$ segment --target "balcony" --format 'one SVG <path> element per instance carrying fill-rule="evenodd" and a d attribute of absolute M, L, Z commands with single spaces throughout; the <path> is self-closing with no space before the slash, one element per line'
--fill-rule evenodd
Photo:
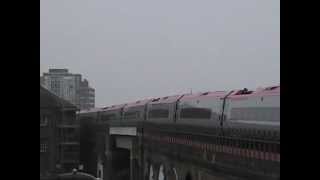
<path fill-rule="evenodd" d="M 77 141 L 60 141 L 60 143 L 58 144 L 63 145 L 79 145 L 81 144 Z"/>
<path fill-rule="evenodd" d="M 63 124 L 58 124 L 57 127 L 60 128 L 79 128 L 80 127 L 79 124 L 76 124 L 72 123 L 74 124 L 69 123 L 71 124 L 67 123 L 61 123 Z"/>

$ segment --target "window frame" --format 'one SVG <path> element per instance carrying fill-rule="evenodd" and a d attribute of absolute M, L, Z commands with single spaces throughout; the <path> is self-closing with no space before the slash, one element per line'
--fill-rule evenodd
<path fill-rule="evenodd" d="M 211 108 L 203 107 L 184 107 L 186 108 L 181 108 L 179 111 L 179 119 L 195 119 L 208 120 L 212 119 L 212 115 L 213 113 Z M 200 110 L 204 110 L 208 111 L 204 113 L 208 113 L 207 116 L 191 116 L 190 118 L 190 114 L 195 115 L 195 112 L 188 112 L 188 114 L 186 115 L 183 114 L 183 111 L 187 109 L 191 109 L 195 110 L 193 109 Z M 199 113 L 203 113 L 203 111 L 201 112 L 196 112 Z"/>

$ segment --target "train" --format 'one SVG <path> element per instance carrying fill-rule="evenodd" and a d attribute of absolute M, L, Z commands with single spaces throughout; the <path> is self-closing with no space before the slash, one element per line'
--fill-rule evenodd
<path fill-rule="evenodd" d="M 250 91 L 246 89 L 227 91 L 216 91 L 192 94 L 185 94 L 140 100 L 133 102 L 89 110 L 82 111 L 78 114 L 95 114 L 97 121 L 104 122 L 114 126 L 139 126 L 151 124 L 163 125 L 180 127 L 201 127 L 205 128 L 240 129 L 250 129 L 258 131 L 264 131 L 272 133 L 280 133 L 280 86 L 270 86 L 272 87 L 261 88 L 255 91 Z"/>
<path fill-rule="evenodd" d="M 195 137 L 204 136 L 217 136 L 222 137 L 222 144 L 232 146 L 241 149 L 249 149 L 258 156 L 260 152 L 264 152 L 259 158 L 271 163 L 264 163 L 261 165 L 270 167 L 262 167 L 263 171 L 268 171 L 277 177 L 280 176 L 280 84 L 278 85 L 255 89 L 257 90 L 240 89 L 228 91 L 210 91 L 206 92 L 174 95 L 162 97 L 144 99 L 133 102 L 109 106 L 107 107 L 81 111 L 78 115 L 79 119 L 84 118 L 99 124 L 106 124 L 113 127 L 136 127 L 140 133 L 148 134 L 148 132 L 163 131 L 179 134 L 191 134 Z"/>

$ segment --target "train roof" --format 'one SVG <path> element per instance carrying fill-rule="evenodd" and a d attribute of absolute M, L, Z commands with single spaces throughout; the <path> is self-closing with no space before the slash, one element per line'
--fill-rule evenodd
<path fill-rule="evenodd" d="M 247 97 L 262 96 L 279 95 L 280 95 L 280 85 L 278 86 L 271 86 L 263 88 L 260 88 L 254 91 L 249 90 L 245 88 L 241 90 L 235 90 L 227 97 L 230 98 L 236 98 Z"/>
<path fill-rule="evenodd" d="M 198 99 L 207 98 L 222 98 L 229 94 L 229 92 L 227 91 L 208 91 L 210 92 L 205 92 L 193 94 L 189 94 L 185 95 L 181 98 L 181 101 L 188 100 Z"/>
<path fill-rule="evenodd" d="M 114 105 L 102 108 L 101 107 L 101 111 L 108 111 L 115 110 L 119 110 L 127 105 L 128 104 L 117 104 L 119 105 Z"/>
<path fill-rule="evenodd" d="M 280 94 L 280 85 L 278 86 L 273 86 L 267 87 L 263 89 L 256 91 L 257 94 L 267 95 L 272 94 Z"/>
<path fill-rule="evenodd" d="M 172 103 L 176 102 L 179 98 L 183 96 L 184 95 L 173 95 L 171 96 L 167 96 L 159 98 L 155 98 L 148 104 L 163 104 Z"/>
<path fill-rule="evenodd" d="M 67 109 L 76 111 L 80 109 L 79 108 L 75 106 L 75 105 L 64 99 L 56 95 L 44 87 L 40 85 L 40 109 L 45 108 L 56 108 Z"/>
<path fill-rule="evenodd" d="M 146 99 L 140 100 L 126 104 L 125 108 L 124 106 L 125 109 L 139 106 L 143 106 L 147 104 L 148 103 L 154 99 L 152 98 L 150 99 Z"/>
<path fill-rule="evenodd" d="M 214 98 L 223 98 L 227 96 L 229 94 L 228 98 L 238 98 L 242 97 L 259 96 L 276 95 L 280 95 L 280 85 L 276 86 L 271 86 L 263 88 L 260 88 L 255 91 L 251 91 L 246 89 L 229 91 L 211 91 L 192 94 L 187 94 L 177 95 L 167 96 L 159 98 L 152 98 L 141 100 L 136 101 L 134 102 L 123 104 L 114 105 L 102 108 L 94 108 L 87 110 L 82 110 L 77 114 L 94 113 L 92 112 L 104 111 L 119 110 L 122 108 L 128 108 L 146 105 L 147 103 L 152 104 L 159 104 L 172 103 L 176 101 L 181 98 L 181 101 L 197 99 Z"/>

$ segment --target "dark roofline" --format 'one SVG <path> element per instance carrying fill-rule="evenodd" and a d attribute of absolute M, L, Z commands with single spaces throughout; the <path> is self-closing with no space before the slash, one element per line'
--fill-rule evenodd
<path fill-rule="evenodd" d="M 50 96 L 56 99 L 61 103 L 59 103 L 61 108 L 62 106 L 65 109 L 71 109 L 80 110 L 79 108 L 68 101 L 62 98 L 61 98 L 48 90 L 49 89 L 44 88 L 40 83 L 40 90 L 44 91 L 46 93 Z"/>

